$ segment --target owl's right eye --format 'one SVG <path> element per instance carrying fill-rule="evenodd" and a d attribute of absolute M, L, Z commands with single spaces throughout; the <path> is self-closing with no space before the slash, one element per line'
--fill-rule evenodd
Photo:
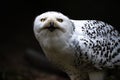
<path fill-rule="evenodd" d="M 47 19 L 45 18 L 41 18 L 40 21 L 43 22 Z"/>

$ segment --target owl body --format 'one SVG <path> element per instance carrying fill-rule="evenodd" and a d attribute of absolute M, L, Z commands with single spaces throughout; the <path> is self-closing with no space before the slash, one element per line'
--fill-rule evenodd
<path fill-rule="evenodd" d="M 40 45 L 48 59 L 55 65 L 62 70 L 66 72 L 69 76 L 71 80 L 104 80 L 105 73 L 104 68 L 113 68 L 120 65 L 120 36 L 118 32 L 112 26 L 105 23 L 101 21 L 93 20 L 72 20 L 65 16 L 61 13 L 55 12 L 46 12 L 37 17 L 36 18 L 34 24 L 34 32 L 37 39 L 40 44 Z"/>

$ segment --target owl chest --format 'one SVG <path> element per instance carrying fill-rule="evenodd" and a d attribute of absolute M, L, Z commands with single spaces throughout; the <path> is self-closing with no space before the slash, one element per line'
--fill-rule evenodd
<path fill-rule="evenodd" d="M 44 51 L 46 56 L 51 63 L 60 68 L 62 68 L 62 69 L 66 67 L 66 68 L 72 65 L 73 65 L 74 58 L 73 51 L 71 49 L 65 48 L 64 49 L 60 48 L 62 49 L 57 50 L 59 49 L 54 49 L 46 50 Z"/>
<path fill-rule="evenodd" d="M 74 51 L 73 53 L 71 48 L 71 50 L 69 49 L 65 49 L 64 51 L 60 50 L 62 51 L 57 50 L 57 51 L 53 49 L 53 51 L 46 51 L 45 55 L 46 53 L 46 56 L 53 65 L 64 71 L 69 73 L 70 74 L 75 72 L 79 72 L 80 71 L 84 73 L 85 71 L 85 73 L 90 72 L 96 70 L 91 63 L 86 62 L 79 58 L 80 59 L 77 59 L 74 53 Z"/>
<path fill-rule="evenodd" d="M 60 63 L 58 62 L 65 64 L 71 62 L 73 58 L 73 55 L 72 50 L 66 49 L 58 49 L 60 50 L 56 49 L 53 49 L 45 51 L 45 53 L 48 59 L 53 62 L 56 63 Z"/>

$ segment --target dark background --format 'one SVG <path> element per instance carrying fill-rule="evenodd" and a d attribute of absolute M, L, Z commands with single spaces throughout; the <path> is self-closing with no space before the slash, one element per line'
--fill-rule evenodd
<path fill-rule="evenodd" d="M 11 69 L 13 74 L 13 72 L 18 73 L 17 71 L 20 70 L 21 74 L 26 73 L 28 73 L 30 76 L 27 77 L 29 77 L 34 74 L 30 74 L 30 70 L 32 73 L 36 71 L 29 69 L 31 67 L 25 64 L 28 64 L 24 58 L 24 56 L 26 52 L 28 49 L 32 49 L 40 52 L 41 53 L 42 53 L 39 45 L 37 41 L 34 36 L 33 29 L 33 22 L 36 16 L 44 12 L 49 11 L 56 11 L 61 12 L 69 17 L 69 18 L 74 19 L 84 20 L 89 19 L 94 19 L 103 21 L 108 23 L 112 25 L 119 31 L 120 31 L 120 7 L 119 2 L 116 0 L 13 0 L 3 0 L 5 1 L 0 1 L 0 17 L 1 21 L 0 30 L 0 75 L 2 72 L 2 76 L 5 71 L 6 71 L 11 73 Z M 36 64 L 39 64 L 39 60 L 38 63 Z M 18 68 L 19 65 L 19 70 Z M 15 79 L 10 79 L 13 80 Z"/>

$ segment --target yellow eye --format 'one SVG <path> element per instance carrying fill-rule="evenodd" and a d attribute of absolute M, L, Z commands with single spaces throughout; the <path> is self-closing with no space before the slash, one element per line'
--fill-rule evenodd
<path fill-rule="evenodd" d="M 47 19 L 45 18 L 41 18 L 40 21 L 43 22 Z"/>
<path fill-rule="evenodd" d="M 56 21 L 63 22 L 63 19 L 59 18 L 56 19 L 58 20 Z"/>

